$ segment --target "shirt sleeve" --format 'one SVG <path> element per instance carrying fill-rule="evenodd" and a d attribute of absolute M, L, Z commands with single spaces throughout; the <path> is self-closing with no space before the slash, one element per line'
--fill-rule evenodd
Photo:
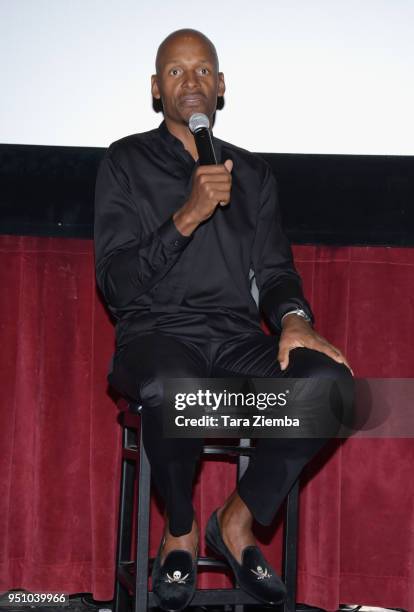
<path fill-rule="evenodd" d="M 141 203 L 132 196 L 127 175 L 121 167 L 112 157 L 110 148 L 102 161 L 98 170 L 95 193 L 95 216 L 94 235 L 97 283 L 109 306 L 115 309 L 124 307 L 147 292 L 168 273 L 192 238 L 182 235 L 177 229 L 171 217 L 155 230 L 146 234 L 143 230 L 138 209 Z"/>
<path fill-rule="evenodd" d="M 291 248 L 289 242 L 282 229 L 280 209 L 278 203 L 276 182 L 270 167 L 266 165 L 266 171 L 262 187 L 258 219 L 252 254 L 252 266 L 254 271 L 259 292 L 259 307 L 273 331 L 281 332 L 281 318 L 286 313 L 297 308 L 303 309 L 310 317 L 313 324 L 314 318 L 310 306 L 304 296 L 301 279 L 294 266 Z"/>

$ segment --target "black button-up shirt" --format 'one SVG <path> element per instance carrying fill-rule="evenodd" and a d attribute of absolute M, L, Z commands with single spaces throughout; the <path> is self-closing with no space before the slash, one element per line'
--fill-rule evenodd
<path fill-rule="evenodd" d="M 280 321 L 283 314 L 295 308 L 302 308 L 312 317 L 311 310 L 302 293 L 301 282 L 293 264 L 290 246 L 282 231 L 274 177 L 267 163 L 259 156 L 213 137 L 213 142 L 218 160 L 233 159 L 231 201 L 226 207 L 220 207 L 188 237 L 180 235 L 171 217 L 185 202 L 191 192 L 192 174 L 197 164 L 181 142 L 169 132 L 163 120 L 158 129 L 126 137 L 111 144 L 99 168 L 96 187 L 95 224 L 95 245 L 97 281 L 111 312 L 117 320 L 117 346 L 122 346 L 141 333 L 155 328 L 174 333 L 215 338 L 230 334 L 252 331 L 260 332 L 260 313 L 251 292 L 250 271 L 253 270 L 259 291 L 259 306 L 273 331 L 280 331 Z"/>

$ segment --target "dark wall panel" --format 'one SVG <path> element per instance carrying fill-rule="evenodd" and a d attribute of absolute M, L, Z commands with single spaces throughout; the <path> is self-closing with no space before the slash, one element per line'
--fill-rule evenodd
<path fill-rule="evenodd" d="M 356 245 L 360 244 L 414 246 L 414 157 L 282 154 L 262 154 L 272 167 L 278 180 L 278 187 L 285 229 L 292 242 L 298 244 Z M 96 171 L 105 149 L 88 147 L 62 147 L 27 145 L 0 145 L 0 233 L 28 235 L 91 238 L 93 230 L 93 200 Z"/>

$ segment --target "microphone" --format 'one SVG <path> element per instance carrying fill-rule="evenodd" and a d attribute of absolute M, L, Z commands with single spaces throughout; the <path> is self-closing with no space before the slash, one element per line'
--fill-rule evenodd
<path fill-rule="evenodd" d="M 202 113 L 193 113 L 189 120 L 189 127 L 194 136 L 195 141 L 199 158 L 199 165 L 212 165 L 217 164 L 217 161 L 213 145 L 209 128 L 210 124 L 208 117 Z"/>

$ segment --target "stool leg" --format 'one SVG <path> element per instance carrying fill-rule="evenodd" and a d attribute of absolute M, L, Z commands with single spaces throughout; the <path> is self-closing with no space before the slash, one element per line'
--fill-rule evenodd
<path fill-rule="evenodd" d="M 248 466 L 249 462 L 249 455 L 238 455 L 237 474 L 237 480 L 240 480 L 244 474 Z M 239 446 L 244 447 L 251 447 L 251 439 L 240 439 Z M 234 607 L 234 612 L 244 612 L 245 606 L 241 604 L 236 604 Z"/>
<path fill-rule="evenodd" d="M 137 538 L 135 600 L 135 612 L 146 612 L 148 599 L 148 568 L 149 546 L 149 528 L 150 506 L 150 486 L 151 476 L 150 465 L 143 445 L 142 426 L 142 419 L 141 421 L 140 444 L 139 484 L 138 499 L 137 509 L 138 513 L 137 522 Z"/>
<path fill-rule="evenodd" d="M 119 573 L 122 562 L 126 562 L 130 560 L 131 550 L 132 524 L 132 519 L 134 495 L 134 486 L 136 467 L 133 461 L 128 461 L 123 455 L 121 470 L 121 488 L 119 514 L 118 533 L 118 544 L 116 566 L 116 573 L 114 603 L 114 612 L 124 612 L 128 610 L 129 596 L 128 589 L 120 583 Z M 130 433 L 125 425 L 122 432 L 123 449 L 128 447 Z"/>
<path fill-rule="evenodd" d="M 299 488 L 299 480 L 298 478 L 287 496 L 286 507 L 286 513 L 284 529 L 283 556 L 283 572 L 284 580 L 287 590 L 287 597 L 284 606 L 284 612 L 296 612 L 296 594 L 297 572 L 297 538 L 298 534 Z"/>

